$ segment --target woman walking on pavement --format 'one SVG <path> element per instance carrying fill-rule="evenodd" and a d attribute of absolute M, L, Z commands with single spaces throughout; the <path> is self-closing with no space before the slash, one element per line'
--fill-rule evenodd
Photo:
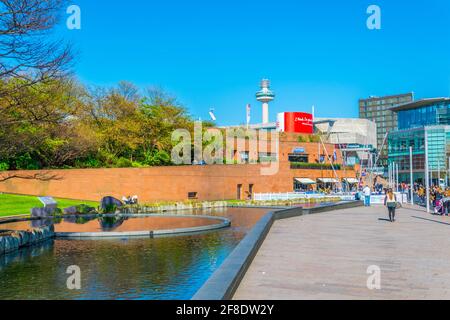
<path fill-rule="evenodd" d="M 389 189 L 387 193 L 384 201 L 385 205 L 388 209 L 389 214 L 389 218 L 390 222 L 395 222 L 395 217 L 397 202 L 395 194 L 394 194 L 392 189 Z"/>

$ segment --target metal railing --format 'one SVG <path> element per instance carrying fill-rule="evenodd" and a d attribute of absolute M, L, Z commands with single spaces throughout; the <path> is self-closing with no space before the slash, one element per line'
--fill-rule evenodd
<path fill-rule="evenodd" d="M 277 201 L 288 200 L 311 199 L 318 199 L 335 198 L 339 197 L 343 200 L 354 200 L 354 195 L 348 194 L 333 194 L 329 195 L 317 193 L 311 193 L 313 194 L 302 192 L 290 192 L 288 193 L 258 193 L 254 194 L 253 200 L 258 201 Z"/>

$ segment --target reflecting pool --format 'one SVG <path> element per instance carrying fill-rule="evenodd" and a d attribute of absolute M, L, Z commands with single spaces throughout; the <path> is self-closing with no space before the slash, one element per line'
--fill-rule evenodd
<path fill-rule="evenodd" d="M 229 228 L 198 234 L 158 238 L 143 238 L 88 240 L 71 240 L 55 239 L 34 247 L 24 249 L 19 252 L 0 257 L 0 299 L 152 299 L 156 300 L 175 299 L 190 299 L 224 260 L 256 222 L 269 210 L 265 209 L 251 209 L 229 208 L 186 213 L 192 214 L 220 216 L 230 219 L 233 225 Z M 68 289 L 66 283 L 69 276 L 66 272 L 68 267 L 74 265 L 79 266 L 81 270 L 81 291 L 72 291 Z"/>
<path fill-rule="evenodd" d="M 29 228 L 44 227 L 53 224 L 55 228 L 55 233 L 92 233 L 101 232 L 105 233 L 112 232 L 116 232 L 155 231 L 181 229 L 210 226 L 224 222 L 218 218 L 214 219 L 210 217 L 203 217 L 200 215 L 190 216 L 179 214 L 177 215 L 141 215 L 89 216 L 71 216 L 59 218 L 8 223 L 0 225 L 0 229 L 21 231 L 31 229 Z"/>

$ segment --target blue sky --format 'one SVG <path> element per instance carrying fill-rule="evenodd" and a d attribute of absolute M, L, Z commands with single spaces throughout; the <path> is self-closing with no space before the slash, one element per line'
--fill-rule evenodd
<path fill-rule="evenodd" d="M 273 121 L 279 111 L 310 111 L 312 105 L 316 105 L 316 115 L 328 117 L 358 117 L 358 98 L 415 91 L 417 98 L 450 95 L 450 2 L 446 0 L 419 0 L 415 1 L 397 0 L 350 0 L 344 1 L 322 0 L 281 0 L 273 1 L 259 0 L 197 1 L 167 0 L 161 1 L 145 0 L 112 1 L 100 0 L 72 0 L 82 9 L 82 30 L 61 29 L 57 35 L 71 42 L 77 50 L 75 72 L 79 79 L 86 84 L 111 86 L 122 80 L 134 82 L 141 87 L 160 86 L 178 97 L 194 116 L 207 119 L 209 108 L 214 106 L 219 125 L 245 123 L 245 104 L 252 103 L 252 123 L 258 123 L 261 118 L 260 104 L 254 98 L 262 77 L 270 78 L 277 98 L 271 105 L 270 116 Z M 382 14 L 382 29 L 370 31 L 366 28 L 367 7 L 372 4 L 380 6 Z"/>

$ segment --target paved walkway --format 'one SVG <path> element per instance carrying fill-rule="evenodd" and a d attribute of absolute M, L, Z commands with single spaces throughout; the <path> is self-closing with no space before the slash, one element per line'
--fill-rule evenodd
<path fill-rule="evenodd" d="M 398 220 L 395 224 L 383 220 L 388 216 L 383 207 L 356 208 L 277 221 L 274 225 L 254 260 L 233 299 L 390 299 L 450 299 L 450 218 L 428 215 L 419 208 L 403 209 L 398 210 Z M 381 290 L 368 290 L 367 285 L 368 275 L 367 270 L 372 264 L 381 268 Z"/>

